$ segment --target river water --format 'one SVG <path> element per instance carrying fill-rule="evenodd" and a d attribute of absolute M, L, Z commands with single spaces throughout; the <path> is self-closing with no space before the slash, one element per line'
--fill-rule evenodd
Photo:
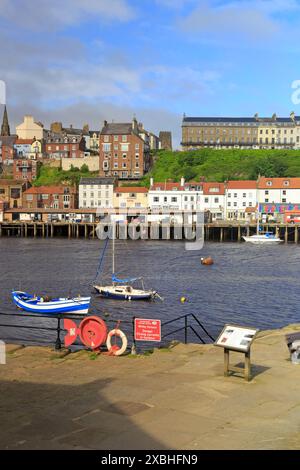
<path fill-rule="evenodd" d="M 103 299 L 93 293 L 90 314 L 104 314 L 109 318 L 129 320 L 134 316 L 167 320 L 189 313 L 195 313 L 211 334 L 217 335 L 225 323 L 233 323 L 252 326 L 262 329 L 271 329 L 300 321 L 299 303 L 300 263 L 300 247 L 293 244 L 268 247 L 234 243 L 206 243 L 202 251 L 186 251 L 183 242 L 175 241 L 116 241 L 116 270 L 119 276 L 144 276 L 146 287 L 156 289 L 164 299 L 164 302 L 126 302 Z M 35 239 L 1 238 L 0 243 L 1 277 L 0 288 L 0 312 L 16 313 L 15 306 L 11 303 L 10 293 L 14 288 L 37 294 L 55 296 L 80 295 L 89 295 L 92 290 L 91 286 L 96 274 L 103 243 L 98 240 Z M 111 270 L 111 247 L 106 250 L 103 267 L 104 277 L 108 277 Z M 12 336 L 30 341 L 36 332 L 25 329 L 20 332 L 15 330 Z M 216 263 L 212 266 L 201 266 L 200 257 L 211 255 Z M 8 335 L 7 329 L 0 327 L 0 338 Z M 179 301 L 182 296 L 187 297 L 187 302 L 183 304 Z M 10 322 L 10 317 L 5 317 L 6 324 Z M 18 319 L 12 317 L 15 324 Z M 40 335 L 48 335 L 44 332 Z"/>

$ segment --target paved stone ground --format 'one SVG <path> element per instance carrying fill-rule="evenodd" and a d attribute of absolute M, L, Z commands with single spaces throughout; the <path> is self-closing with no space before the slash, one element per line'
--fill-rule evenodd
<path fill-rule="evenodd" d="M 101 355 L 94 359 L 95 355 L 85 351 L 62 356 L 47 348 L 9 346 L 7 366 L 0 366 L 0 448 L 5 449 L 251 449 L 300 449 L 300 365 L 291 364 L 284 336 L 288 333 L 300 330 L 300 325 L 293 325 L 278 331 L 262 332 L 252 347 L 253 379 L 248 383 L 236 375 L 225 378 L 223 374 L 223 350 L 212 346 L 186 345 L 179 344 L 168 350 L 157 350 L 150 356 L 112 357 Z M 237 354 L 233 354 L 232 362 L 238 363 L 243 359 Z"/>

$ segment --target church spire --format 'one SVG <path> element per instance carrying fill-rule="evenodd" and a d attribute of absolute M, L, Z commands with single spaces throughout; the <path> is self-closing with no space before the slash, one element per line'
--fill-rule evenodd
<path fill-rule="evenodd" d="M 5 105 L 2 124 L 1 129 L 1 136 L 10 136 L 10 129 L 8 119 L 7 109 Z"/>

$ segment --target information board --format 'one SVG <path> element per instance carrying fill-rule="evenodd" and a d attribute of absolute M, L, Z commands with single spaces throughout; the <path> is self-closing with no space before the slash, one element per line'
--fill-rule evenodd
<path fill-rule="evenodd" d="M 226 324 L 221 333 L 217 339 L 214 345 L 228 349 L 243 352 L 248 352 L 253 341 L 255 337 L 259 330 L 257 329 L 240 326 L 234 325 L 230 325 Z"/>
<path fill-rule="evenodd" d="M 152 341 L 161 342 L 161 321 L 156 319 L 147 319 L 135 318 L 134 325 L 134 334 L 135 340 L 140 341 Z"/>

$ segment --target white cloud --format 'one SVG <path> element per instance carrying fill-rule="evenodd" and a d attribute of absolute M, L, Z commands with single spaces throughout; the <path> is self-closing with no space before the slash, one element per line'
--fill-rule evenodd
<path fill-rule="evenodd" d="M 208 1 L 199 2 L 197 7 L 185 17 L 179 20 L 179 24 L 184 31 L 192 34 L 209 35 L 215 38 L 228 37 L 235 39 L 238 37 L 250 38 L 251 40 L 268 38 L 272 38 L 282 31 L 284 24 L 280 16 L 288 13 L 300 11 L 300 3 L 296 0 L 243 0 L 227 2 L 220 2 Z"/>
<path fill-rule="evenodd" d="M 135 13 L 132 7 L 124 0 L 50 0 L 0 0 L 0 18 L 13 23 L 25 29 L 33 31 L 50 31 L 62 29 L 65 27 L 76 25 L 88 20 L 93 19 L 102 22 L 109 20 L 120 21 L 129 21 L 135 17 Z"/>

